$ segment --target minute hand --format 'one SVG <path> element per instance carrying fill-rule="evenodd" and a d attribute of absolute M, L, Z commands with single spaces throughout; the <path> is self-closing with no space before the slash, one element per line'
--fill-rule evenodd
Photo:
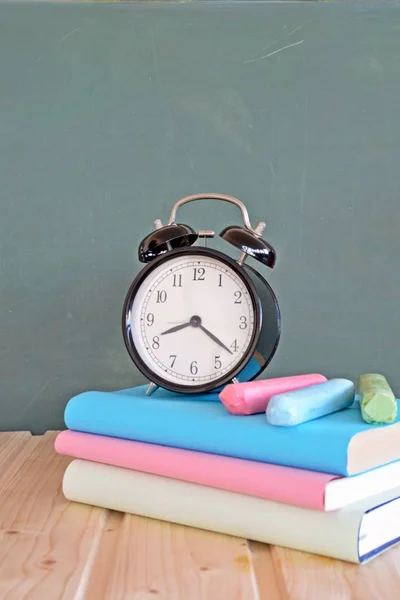
<path fill-rule="evenodd" d="M 232 353 L 229 348 L 228 348 L 214 335 L 209 331 L 202 325 L 199 325 L 199 328 L 214 341 L 220 346 L 225 349 L 225 350 L 231 354 L 233 354 Z"/>

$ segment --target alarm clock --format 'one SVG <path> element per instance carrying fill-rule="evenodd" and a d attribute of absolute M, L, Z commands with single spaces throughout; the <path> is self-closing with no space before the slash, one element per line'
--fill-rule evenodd
<path fill-rule="evenodd" d="M 155 229 L 141 241 L 138 251 L 139 261 L 145 264 L 130 286 L 124 302 L 122 318 L 123 339 L 130 357 L 137 368 L 149 381 L 148 396 L 160 387 L 173 392 L 192 394 L 216 391 L 228 383 L 249 381 L 258 377 L 270 362 L 278 347 L 281 328 L 281 317 L 277 299 L 270 285 L 257 270 L 246 262 L 251 256 L 257 266 L 274 267 L 276 262 L 276 251 L 261 235 L 266 225 L 262 221 L 253 230 L 245 205 L 237 198 L 221 194 L 197 194 L 180 199 L 173 206 L 168 223 L 164 226 L 160 220 L 154 221 Z M 202 200 L 220 201 L 232 203 L 240 210 L 243 224 L 226 226 L 219 235 L 225 242 L 239 251 L 237 258 L 207 246 L 207 240 L 216 236 L 213 230 L 194 230 L 191 226 L 176 222 L 177 211 L 183 204 Z"/>

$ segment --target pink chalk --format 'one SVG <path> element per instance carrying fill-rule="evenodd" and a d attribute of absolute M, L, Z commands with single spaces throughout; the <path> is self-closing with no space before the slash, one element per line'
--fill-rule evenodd
<path fill-rule="evenodd" d="M 306 374 L 300 375 L 263 380 L 241 383 L 227 385 L 222 391 L 219 396 L 222 402 L 231 414 L 240 415 L 247 415 L 264 413 L 272 396 L 328 381 L 326 377 L 320 374 Z"/>

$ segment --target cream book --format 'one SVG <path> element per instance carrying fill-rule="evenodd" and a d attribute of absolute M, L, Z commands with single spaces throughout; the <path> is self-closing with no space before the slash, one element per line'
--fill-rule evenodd
<path fill-rule="evenodd" d="M 321 512 L 165 477 L 78 459 L 73 461 L 67 468 L 63 480 L 63 493 L 68 500 L 184 525 L 340 559 L 355 563 L 365 563 L 400 541 L 400 487 L 369 498 L 333 512 Z"/>

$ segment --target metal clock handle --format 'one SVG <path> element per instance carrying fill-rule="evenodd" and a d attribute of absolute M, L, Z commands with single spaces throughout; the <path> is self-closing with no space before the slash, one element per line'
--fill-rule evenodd
<path fill-rule="evenodd" d="M 223 194 L 205 193 L 203 194 L 198 194 L 192 195 L 182 198 L 175 203 L 172 209 L 169 220 L 169 225 L 175 224 L 177 211 L 182 206 L 187 203 L 199 200 L 218 200 L 231 203 L 237 206 L 240 210 L 245 228 L 247 229 L 257 236 L 260 236 L 263 232 L 266 226 L 265 222 L 261 222 L 253 229 L 250 222 L 248 212 L 244 204 L 235 197 Z"/>

